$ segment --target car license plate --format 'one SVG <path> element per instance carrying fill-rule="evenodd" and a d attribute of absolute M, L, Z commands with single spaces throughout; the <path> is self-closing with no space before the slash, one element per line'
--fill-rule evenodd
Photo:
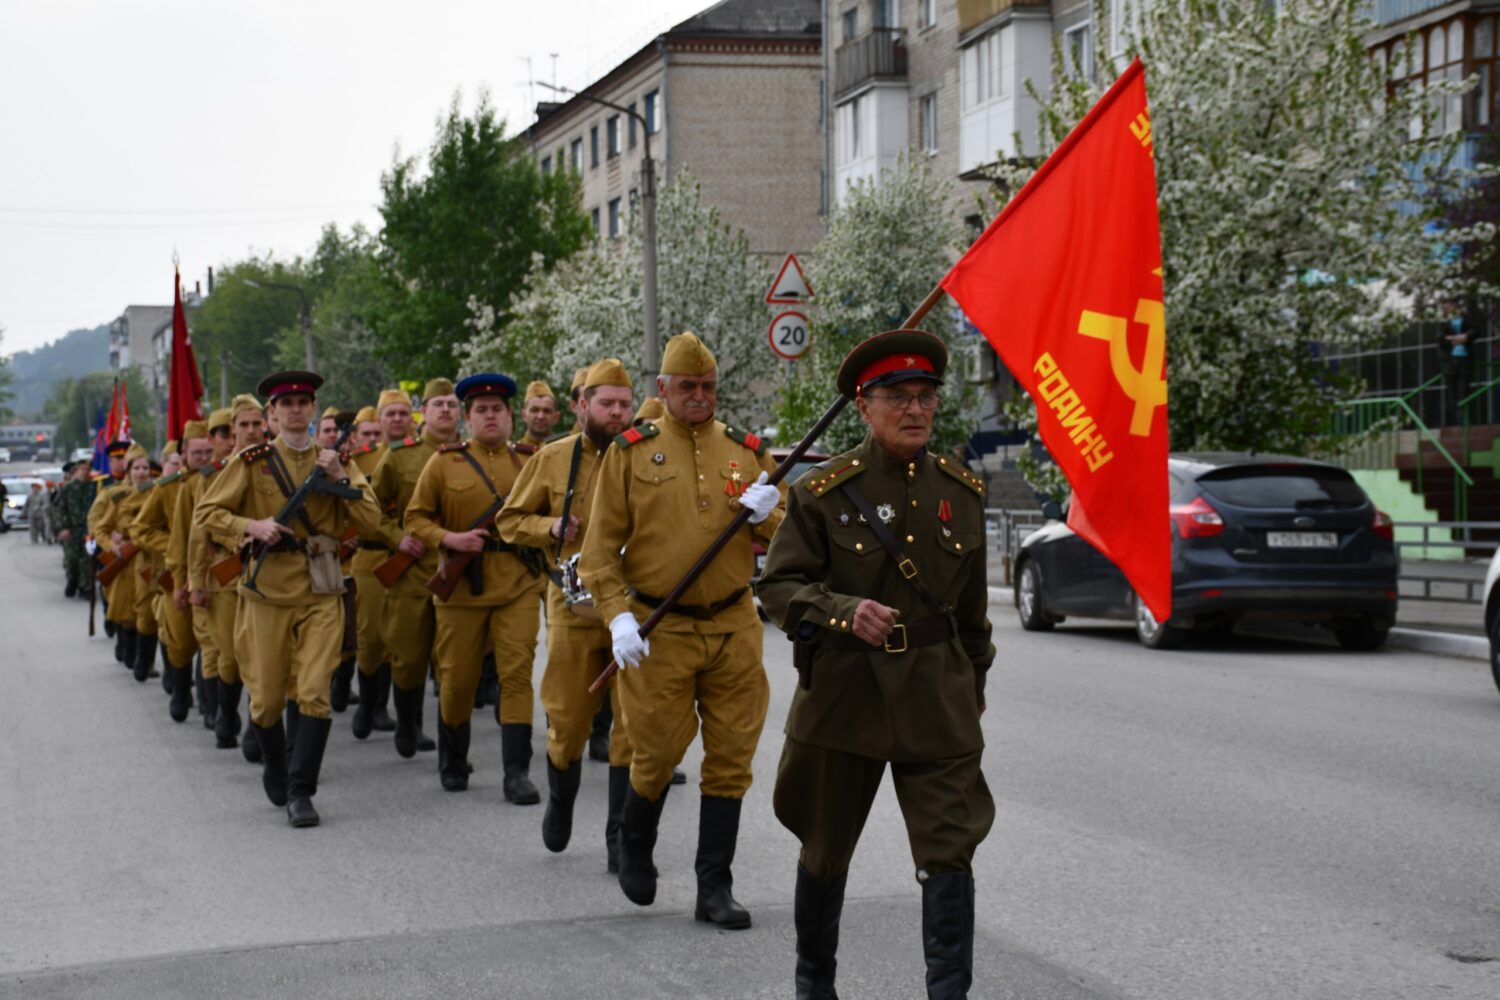
<path fill-rule="evenodd" d="M 1332 532 L 1267 532 L 1267 546 L 1275 548 L 1295 548 L 1308 549 L 1336 548 L 1338 544 L 1337 534 Z"/>

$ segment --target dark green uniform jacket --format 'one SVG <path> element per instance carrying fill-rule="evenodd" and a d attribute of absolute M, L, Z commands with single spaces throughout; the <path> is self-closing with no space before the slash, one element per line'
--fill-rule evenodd
<path fill-rule="evenodd" d="M 787 516 L 771 543 L 757 590 L 768 617 L 791 636 L 806 622 L 814 642 L 848 643 L 856 606 L 866 597 L 900 610 L 902 623 L 926 622 L 938 616 L 902 574 L 839 485 L 847 482 L 857 488 L 877 511 L 936 598 L 952 607 L 958 634 L 948 641 L 892 653 L 876 646 L 861 650 L 821 649 L 813 655 L 811 689 L 796 689 L 785 729 L 787 737 L 814 746 L 897 762 L 944 759 L 972 753 L 984 747 L 979 721 L 986 673 L 994 656 L 988 619 L 982 483 L 955 462 L 925 452 L 909 463 L 889 455 L 868 437 L 859 447 L 806 473 L 790 491 Z"/>

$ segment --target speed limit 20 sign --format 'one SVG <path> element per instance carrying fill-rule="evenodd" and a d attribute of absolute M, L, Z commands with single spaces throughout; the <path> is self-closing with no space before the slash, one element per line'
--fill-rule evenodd
<path fill-rule="evenodd" d="M 779 314 L 771 322 L 768 333 L 771 349 L 779 356 L 788 360 L 798 359 L 809 349 L 811 341 L 808 318 L 805 314 L 794 311 L 787 311 Z"/>

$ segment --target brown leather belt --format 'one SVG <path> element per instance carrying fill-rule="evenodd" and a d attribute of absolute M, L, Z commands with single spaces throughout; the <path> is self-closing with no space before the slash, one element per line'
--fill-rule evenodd
<path fill-rule="evenodd" d="M 483 551 L 486 553 L 492 553 L 515 552 L 514 546 L 501 540 L 495 539 L 486 540 Z"/>
<path fill-rule="evenodd" d="M 278 541 L 268 547 L 268 552 L 284 554 L 302 552 L 306 551 L 306 541 L 301 538 L 289 538 L 285 536 L 281 536 Z"/>
<path fill-rule="evenodd" d="M 703 620 L 710 620 L 739 602 L 748 590 L 748 587 L 743 587 L 722 600 L 706 606 L 678 604 L 674 604 L 668 613 Z M 654 609 L 658 608 L 664 603 L 664 599 L 653 597 L 630 588 L 629 592 L 634 599 Z"/>
<path fill-rule="evenodd" d="M 814 644 L 820 649 L 850 652 L 871 652 L 882 651 L 894 654 L 903 653 L 910 649 L 945 643 L 958 635 L 956 621 L 953 617 L 942 617 L 909 624 L 898 623 L 887 638 L 883 646 L 874 646 L 855 635 L 842 633 L 820 636 Z"/>
<path fill-rule="evenodd" d="M 361 550 L 371 550 L 388 552 L 392 550 L 389 545 L 381 541 L 371 541 L 360 539 L 357 543 L 357 548 Z"/>

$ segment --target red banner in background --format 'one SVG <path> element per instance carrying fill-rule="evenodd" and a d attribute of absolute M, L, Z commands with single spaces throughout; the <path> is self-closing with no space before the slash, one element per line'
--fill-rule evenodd
<path fill-rule="evenodd" d="M 1040 437 L 1074 489 L 1068 525 L 1118 566 L 1155 617 L 1165 622 L 1171 613 L 1171 544 L 1167 466 L 1168 441 L 1164 310 L 1159 226 L 1151 128 L 1142 63 L 1133 62 L 941 282 L 1037 403 Z"/>
<path fill-rule="evenodd" d="M 180 441 L 183 428 L 188 421 L 202 419 L 201 400 L 204 390 L 188 330 L 181 294 L 180 273 L 174 272 L 174 298 L 172 322 L 173 328 L 168 396 L 168 414 L 167 439 Z"/>

